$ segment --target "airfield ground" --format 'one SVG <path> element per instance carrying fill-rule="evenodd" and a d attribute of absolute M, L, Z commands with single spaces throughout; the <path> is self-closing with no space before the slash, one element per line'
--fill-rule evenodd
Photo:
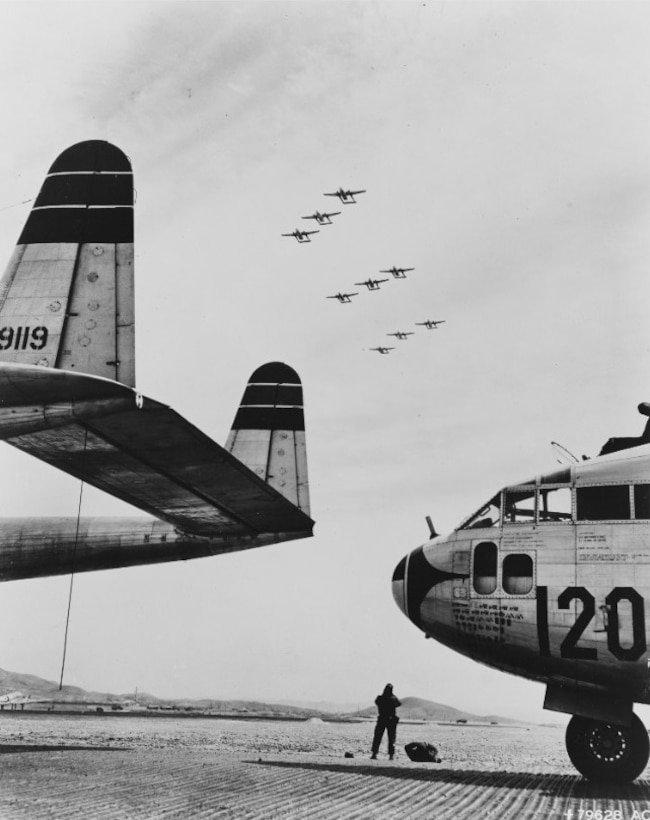
<path fill-rule="evenodd" d="M 397 760 L 369 761 L 368 748 L 373 724 L 219 720 L 203 718 L 155 718 L 126 715 L 52 715 L 4 712 L 0 714 L 0 820 L 78 819 L 137 820 L 194 818 L 348 820 L 427 818 L 463 820 L 467 818 L 555 818 L 565 820 L 650 820 L 650 779 L 617 788 L 586 782 L 574 771 L 565 754 L 562 727 L 399 724 Z M 408 761 L 402 745 L 410 740 L 426 740 L 439 746 L 441 764 L 418 764 Z"/>

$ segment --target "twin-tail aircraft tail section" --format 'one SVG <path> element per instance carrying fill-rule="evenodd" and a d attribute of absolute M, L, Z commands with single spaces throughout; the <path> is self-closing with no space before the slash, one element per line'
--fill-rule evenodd
<path fill-rule="evenodd" d="M 51 168 L 28 219 L 0 287 L 0 440 L 152 515 L 155 519 L 0 519 L 0 581 L 202 557 L 311 536 L 302 389 L 297 373 L 283 363 L 261 366 L 251 377 L 225 449 L 168 406 L 135 392 L 133 285 L 133 185 L 130 161 L 116 146 L 98 140 L 73 145 L 61 154 Z"/>
<path fill-rule="evenodd" d="M 0 361 L 62 369 L 104 377 L 131 386 L 135 385 L 133 250 L 133 179 L 130 161 L 123 152 L 109 142 L 93 140 L 76 144 L 63 152 L 52 165 L 28 218 L 0 285 Z"/>
<path fill-rule="evenodd" d="M 253 373 L 246 388 L 226 444 L 226 449 L 247 466 L 264 481 L 275 489 L 308 516 L 310 510 L 302 384 L 297 372 L 284 363 L 274 362 L 263 365 Z"/>

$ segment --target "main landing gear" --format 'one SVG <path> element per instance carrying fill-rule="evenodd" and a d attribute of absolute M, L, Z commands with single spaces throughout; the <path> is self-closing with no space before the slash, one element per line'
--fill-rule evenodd
<path fill-rule="evenodd" d="M 647 730 L 641 720 L 633 713 L 631 726 L 620 726 L 574 715 L 566 728 L 566 747 L 571 761 L 585 778 L 611 782 L 630 782 L 642 773 L 649 759 L 650 747 Z"/>

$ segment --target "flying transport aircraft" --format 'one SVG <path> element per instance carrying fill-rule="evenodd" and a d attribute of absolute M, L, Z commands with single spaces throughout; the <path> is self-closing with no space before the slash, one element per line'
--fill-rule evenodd
<path fill-rule="evenodd" d="M 650 551 L 650 421 L 641 437 L 610 438 L 595 458 L 572 461 L 555 470 L 507 485 L 446 536 L 437 535 L 430 522 L 430 539 L 401 560 L 392 576 L 393 595 L 400 609 L 424 634 L 481 663 L 546 684 L 545 708 L 573 715 L 566 729 L 566 746 L 571 761 L 585 777 L 603 781 L 631 781 L 643 772 L 649 757 L 648 731 L 633 710 L 633 703 L 650 703 Z M 650 404 L 641 404 L 638 411 L 650 417 Z"/>
<path fill-rule="evenodd" d="M 353 283 L 357 286 L 365 286 L 371 291 L 376 291 L 380 289 L 380 285 L 390 280 L 386 279 L 382 279 L 378 280 L 369 278 L 363 282 Z"/>
<path fill-rule="evenodd" d="M 416 270 L 413 267 L 409 268 L 400 268 L 393 266 L 391 268 L 384 270 L 380 270 L 381 273 L 391 273 L 394 278 L 406 278 L 406 272 Z"/>
<path fill-rule="evenodd" d="M 303 219 L 314 219 L 320 225 L 324 225 L 333 224 L 331 217 L 335 216 L 340 214 L 342 212 L 333 212 L 323 213 L 316 211 L 312 215 L 300 217 Z"/>
<path fill-rule="evenodd" d="M 230 552 L 311 536 L 302 388 L 298 375 L 286 364 L 274 362 L 260 366 L 251 376 L 224 448 L 166 405 L 142 395 L 135 389 L 133 241 L 133 183 L 131 163 L 123 152 L 109 142 L 92 140 L 71 146 L 54 161 L 28 217 L 0 287 L 0 440 L 145 511 L 149 516 L 118 518 L 0 518 L 0 581 L 179 560 Z"/>
<path fill-rule="evenodd" d="M 339 188 L 336 192 L 326 193 L 323 195 L 328 196 L 335 196 L 339 198 L 342 204 L 355 204 L 356 202 L 355 196 L 366 192 L 366 190 L 344 190 L 343 188 Z"/>
<path fill-rule="evenodd" d="M 446 320 L 427 320 L 423 322 L 416 322 L 415 325 L 423 326 L 430 330 L 431 329 L 436 329 L 439 324 L 445 323 Z"/>
<path fill-rule="evenodd" d="M 284 237 L 292 237 L 296 239 L 299 243 L 307 243 L 311 242 L 310 236 L 314 234 L 319 232 L 318 230 L 310 231 L 302 231 L 297 229 L 290 233 L 286 233 L 280 234 Z"/>
<path fill-rule="evenodd" d="M 325 298 L 332 299 L 337 299 L 341 303 L 351 303 L 351 298 L 358 295 L 356 292 L 352 293 L 340 293 L 340 292 L 334 295 L 328 296 Z"/>
<path fill-rule="evenodd" d="M 414 332 L 406 332 L 399 331 L 392 333 L 388 333 L 385 335 L 393 336 L 397 338 L 399 340 L 407 340 L 410 335 L 414 335 Z"/>
<path fill-rule="evenodd" d="M 378 347 L 370 348 L 370 350 L 379 352 L 380 354 L 384 355 L 389 353 L 390 351 L 396 349 L 392 347 L 388 347 L 380 346 Z"/>

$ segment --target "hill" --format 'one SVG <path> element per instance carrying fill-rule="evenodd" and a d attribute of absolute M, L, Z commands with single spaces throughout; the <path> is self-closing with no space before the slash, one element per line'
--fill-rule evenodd
<path fill-rule="evenodd" d="M 0 695 L 15 691 L 36 699 L 44 699 L 49 703 L 78 707 L 104 705 L 114 708 L 132 709 L 169 710 L 245 716 L 289 717 L 300 719 L 315 717 L 331 720 L 334 716 L 344 719 L 370 719 L 376 717 L 376 707 L 372 705 L 365 709 L 352 711 L 347 704 L 337 709 L 334 703 L 309 704 L 284 701 L 276 703 L 235 699 L 163 699 L 141 691 L 137 696 L 137 704 L 133 693 L 121 694 L 87 691 L 79 687 L 66 685 L 60 690 L 58 684 L 30 674 L 12 672 L 0 669 Z M 404 720 L 489 722 L 512 723 L 516 721 L 496 716 L 478 716 L 447 705 L 415 697 L 405 697 L 398 713 Z"/>
<path fill-rule="evenodd" d="M 439 722 L 454 722 L 458 721 L 481 722 L 515 723 L 519 721 L 494 715 L 482 716 L 470 713 L 447 705 L 416 697 L 406 697 L 402 699 L 402 704 L 398 711 L 400 718 L 404 720 L 419 720 Z M 360 717 L 375 717 L 377 708 L 373 706 L 356 712 L 351 716 Z"/>

